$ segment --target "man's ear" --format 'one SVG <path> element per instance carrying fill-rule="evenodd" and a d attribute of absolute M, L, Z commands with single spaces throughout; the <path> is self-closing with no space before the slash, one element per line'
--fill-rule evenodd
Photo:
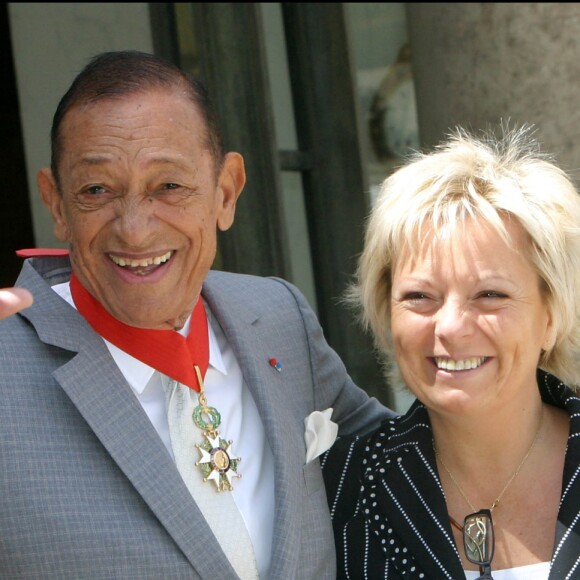
<path fill-rule="evenodd" d="M 236 202 L 245 184 L 246 178 L 243 156 L 235 152 L 228 152 L 225 156 L 221 172 L 218 178 L 217 190 L 218 202 L 219 206 L 217 210 L 217 225 L 220 230 L 224 231 L 230 228 L 234 220 Z"/>
<path fill-rule="evenodd" d="M 65 243 L 68 239 L 68 228 L 63 208 L 63 199 L 50 168 L 41 168 L 37 174 L 37 183 L 42 200 L 52 216 L 54 228 L 54 235 L 60 241 Z"/>

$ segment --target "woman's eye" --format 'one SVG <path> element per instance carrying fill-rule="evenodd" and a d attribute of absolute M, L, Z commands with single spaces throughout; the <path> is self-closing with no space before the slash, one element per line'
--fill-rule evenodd
<path fill-rule="evenodd" d="M 432 311 L 437 305 L 437 301 L 432 295 L 419 291 L 410 291 L 402 294 L 399 302 L 401 307 L 415 313 L 427 313 Z"/>
<path fill-rule="evenodd" d="M 492 290 L 486 290 L 488 291 L 481 292 L 478 297 L 485 298 L 505 298 L 508 296 L 507 295 L 501 292 Z"/>
<path fill-rule="evenodd" d="M 419 292 L 409 292 L 403 296 L 403 300 L 408 301 L 418 301 L 423 300 L 428 298 L 428 297 L 425 293 Z"/>

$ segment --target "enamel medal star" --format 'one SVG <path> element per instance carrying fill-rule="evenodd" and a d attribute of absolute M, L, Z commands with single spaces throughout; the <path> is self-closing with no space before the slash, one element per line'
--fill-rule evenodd
<path fill-rule="evenodd" d="M 230 491 L 233 489 L 232 482 L 233 477 L 242 477 L 237 472 L 237 468 L 240 458 L 231 457 L 232 452 L 231 447 L 232 441 L 226 441 L 220 438 L 216 430 L 216 436 L 212 437 L 208 432 L 203 433 L 207 440 L 204 443 L 196 445 L 201 454 L 201 458 L 196 464 L 201 470 L 204 475 L 204 481 L 214 481 L 218 492 L 223 491 Z"/>
<path fill-rule="evenodd" d="M 196 426 L 202 430 L 205 441 L 200 444 L 196 444 L 196 448 L 200 451 L 200 459 L 196 464 L 200 469 L 204 477 L 204 482 L 213 481 L 218 492 L 233 490 L 232 481 L 234 477 L 240 478 L 242 476 L 237 471 L 241 458 L 233 456 L 232 442 L 219 437 L 218 428 L 221 422 L 221 416 L 215 408 L 208 406 L 203 387 L 203 382 L 199 376 L 200 391 L 198 396 L 199 404 L 194 410 L 192 418 Z"/>

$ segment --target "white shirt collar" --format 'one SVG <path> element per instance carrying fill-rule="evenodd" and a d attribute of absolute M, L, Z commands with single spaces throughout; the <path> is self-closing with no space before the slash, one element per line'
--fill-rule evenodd
<path fill-rule="evenodd" d="M 141 394 L 145 388 L 155 371 L 154 368 L 135 358 L 104 339 L 116 363 L 130 385 L 136 393 Z M 216 322 L 213 317 L 210 311 L 206 308 L 208 319 L 209 347 L 210 353 L 209 363 L 212 367 L 223 375 L 227 375 L 227 370 L 222 355 L 213 327 Z M 70 284 L 67 282 L 51 287 L 54 291 L 76 309 L 70 290 Z M 191 317 L 188 317 L 184 327 L 179 331 L 183 336 L 187 336 Z"/>

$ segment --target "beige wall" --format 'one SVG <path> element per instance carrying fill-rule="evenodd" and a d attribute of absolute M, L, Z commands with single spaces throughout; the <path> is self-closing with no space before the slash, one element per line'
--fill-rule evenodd
<path fill-rule="evenodd" d="M 449 127 L 459 124 L 479 128 L 502 119 L 510 119 L 515 123 L 531 123 L 537 126 L 537 136 L 543 143 L 546 150 L 556 155 L 562 166 L 573 171 L 580 167 L 580 46 L 580 3 L 407 3 L 407 18 L 412 46 L 420 132 L 423 145 L 431 145 L 439 141 Z"/>
<path fill-rule="evenodd" d="M 37 192 L 36 185 L 36 169 L 50 164 L 49 134 L 53 114 L 60 99 L 76 74 L 86 63 L 89 57 L 101 51 L 126 49 L 153 50 L 147 3 L 8 3 L 9 17 L 27 167 L 34 230 L 37 247 L 56 246 L 51 222 Z"/>

